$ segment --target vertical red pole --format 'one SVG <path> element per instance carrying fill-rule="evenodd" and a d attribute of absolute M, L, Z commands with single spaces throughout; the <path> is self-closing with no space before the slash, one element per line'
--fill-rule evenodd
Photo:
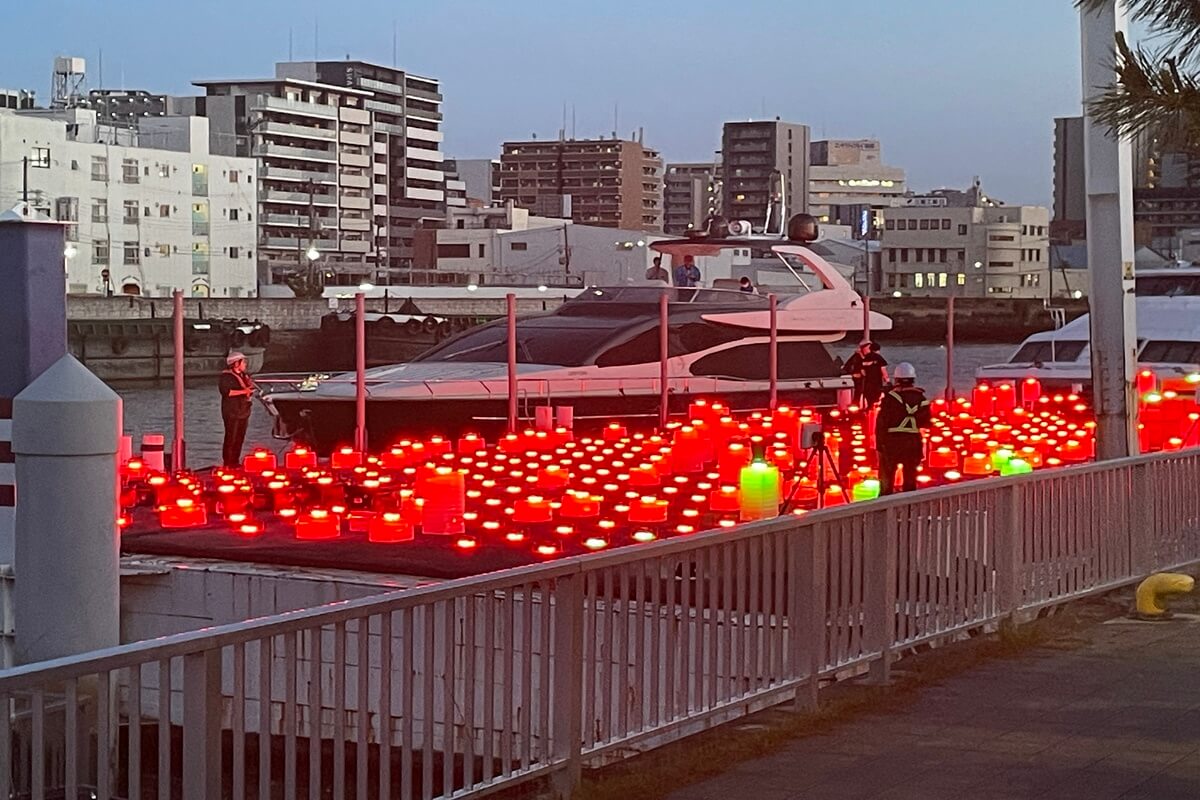
<path fill-rule="evenodd" d="M 777 408 L 778 402 L 778 347 L 777 298 L 775 293 L 768 294 L 770 323 L 769 334 L 769 408 L 773 411 Z"/>
<path fill-rule="evenodd" d="M 174 290 L 173 295 L 173 397 L 174 431 L 172 446 L 173 469 L 178 470 L 186 468 L 184 430 L 184 307 L 182 290 Z"/>
<path fill-rule="evenodd" d="M 870 340 L 871 331 L 870 314 L 870 297 L 866 295 L 862 296 L 863 318 L 863 335 L 861 341 Z"/>
<path fill-rule="evenodd" d="M 365 314 L 365 294 L 359 291 L 355 296 L 355 435 L 354 443 L 356 451 L 365 455 L 367 445 L 366 408 L 366 386 L 365 371 L 366 367 Z"/>
<path fill-rule="evenodd" d="M 946 342 L 947 346 L 946 359 L 946 381 L 945 398 L 948 402 L 952 402 L 955 396 L 953 383 L 954 377 L 954 326 L 955 322 L 954 295 L 949 295 L 947 305 L 947 321 Z"/>
<path fill-rule="evenodd" d="M 518 391 L 517 368 L 516 297 L 514 293 L 506 293 L 507 332 L 507 367 L 508 389 L 508 432 L 516 433 L 518 424 Z"/>
<path fill-rule="evenodd" d="M 659 306 L 660 326 L 659 336 L 660 362 L 660 416 L 659 423 L 661 428 L 665 428 L 669 417 L 669 317 L 667 292 L 663 292 L 660 296 Z"/>

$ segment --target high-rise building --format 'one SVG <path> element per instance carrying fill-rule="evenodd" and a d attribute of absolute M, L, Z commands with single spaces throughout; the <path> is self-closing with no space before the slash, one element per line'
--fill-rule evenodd
<path fill-rule="evenodd" d="M 501 159 L 500 203 L 512 200 L 518 206 L 544 216 L 568 216 L 577 223 L 648 231 L 661 231 L 663 220 L 662 195 L 662 161 L 658 153 L 643 146 L 640 141 L 613 139 L 574 140 L 538 140 L 504 142 Z"/>
<path fill-rule="evenodd" d="M 721 193 L 720 164 L 706 163 L 685 163 L 667 164 L 664 176 L 664 232 L 674 235 L 684 235 L 687 231 L 702 229 L 710 216 L 720 213 Z"/>
<path fill-rule="evenodd" d="M 850 226 L 858 236 L 861 232 L 864 214 L 870 223 L 875 210 L 897 205 L 906 192 L 905 174 L 902 169 L 883 165 L 879 140 L 861 139 L 857 140 L 823 140 L 812 143 L 809 179 L 809 212 L 825 223 Z"/>
<path fill-rule="evenodd" d="M 1147 246 L 1168 257 L 1175 258 L 1181 255 L 1186 231 L 1200 228 L 1200 158 L 1174 149 L 1149 134 L 1134 136 L 1132 166 L 1135 240 L 1138 245 Z M 1082 116 L 1055 119 L 1053 194 L 1054 204 L 1053 234 L 1058 241 L 1086 238 L 1086 192 L 1083 150 L 1084 122 Z"/>
<path fill-rule="evenodd" d="M 247 297 L 256 295 L 256 162 L 252 159 L 211 154 L 208 120 L 192 117 L 139 119 L 133 128 L 98 125 L 96 111 L 77 106 L 50 110 L 0 111 L 0 202 L 9 207 L 27 193 L 32 208 L 65 224 L 67 289 L 74 294 L 119 294 L 165 297 L 178 288 L 193 297 Z"/>
<path fill-rule="evenodd" d="M 458 177 L 465 183 L 467 197 L 469 202 L 486 207 L 495 205 L 499 202 L 500 190 L 500 161 L 496 159 L 459 159 L 454 160 Z"/>
<path fill-rule="evenodd" d="M 768 207 L 781 199 L 785 201 L 788 216 L 809 210 L 810 133 L 807 125 L 777 121 L 725 122 L 722 136 L 723 216 L 731 220 L 748 220 L 756 227 L 762 227 L 766 221 Z M 781 189 L 784 197 L 777 196 Z"/>
<path fill-rule="evenodd" d="M 444 218 L 448 192 L 461 197 L 460 187 L 447 187 L 441 143 L 443 139 L 440 84 L 436 79 L 413 74 L 404 70 L 356 60 L 341 61 L 287 62 L 276 65 L 276 77 L 289 77 L 369 91 L 363 105 L 372 115 L 372 167 L 375 187 L 374 208 L 376 246 L 386 266 L 391 268 L 390 274 L 378 276 L 378 281 L 406 279 L 412 265 L 414 232 L 423 221 Z"/>

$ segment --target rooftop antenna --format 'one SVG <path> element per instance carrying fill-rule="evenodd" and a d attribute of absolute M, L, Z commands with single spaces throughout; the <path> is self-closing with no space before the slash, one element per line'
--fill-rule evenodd
<path fill-rule="evenodd" d="M 567 105 L 564 100 L 562 108 L 562 124 L 560 130 L 560 141 L 565 140 L 567 131 Z"/>
<path fill-rule="evenodd" d="M 395 19 L 393 20 L 392 55 L 393 67 L 397 67 L 398 61 L 397 53 L 398 51 L 398 40 L 397 23 Z"/>
<path fill-rule="evenodd" d="M 572 141 L 576 139 L 576 109 L 574 103 L 571 106 L 571 139 Z"/>
<path fill-rule="evenodd" d="M 289 25 L 288 34 L 288 58 L 289 62 L 294 61 L 293 34 L 293 28 Z"/>
<path fill-rule="evenodd" d="M 314 46 L 313 57 L 314 61 L 319 61 L 319 18 L 315 16 L 314 19 Z"/>
<path fill-rule="evenodd" d="M 619 112 L 619 104 L 616 102 L 614 102 L 614 111 L 613 134 L 613 139 L 616 140 L 617 138 L 617 133 L 619 126 L 618 120 Z"/>

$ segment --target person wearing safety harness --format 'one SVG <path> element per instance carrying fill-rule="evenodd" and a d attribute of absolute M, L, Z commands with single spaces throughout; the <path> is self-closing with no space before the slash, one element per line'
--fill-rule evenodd
<path fill-rule="evenodd" d="M 930 403 L 923 390 L 915 386 L 916 372 L 909 362 L 897 364 L 894 375 L 895 386 L 882 396 L 876 421 L 875 436 L 879 459 L 879 471 L 882 495 L 894 494 L 896 468 L 903 467 L 902 491 L 911 491 L 917 488 L 917 469 L 923 459 L 924 449 L 922 431 L 931 425 Z"/>

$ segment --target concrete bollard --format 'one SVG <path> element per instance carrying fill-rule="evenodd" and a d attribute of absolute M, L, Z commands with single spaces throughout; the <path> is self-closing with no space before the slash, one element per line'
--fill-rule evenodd
<path fill-rule="evenodd" d="M 19 204 L 17 208 L 0 213 L 0 312 L 0 563 L 10 563 L 12 559 L 17 494 L 11 446 L 11 400 L 35 378 L 67 352 L 64 245 L 64 233 L 62 224 L 37 219 Z"/>
<path fill-rule="evenodd" d="M 73 357 L 63 356 L 17 396 L 13 404 L 13 447 L 16 457 L 16 474 L 21 496 L 16 515 L 15 568 L 15 661 L 23 664 L 71 655 L 119 644 L 119 543 L 116 523 L 121 399 Z"/>

